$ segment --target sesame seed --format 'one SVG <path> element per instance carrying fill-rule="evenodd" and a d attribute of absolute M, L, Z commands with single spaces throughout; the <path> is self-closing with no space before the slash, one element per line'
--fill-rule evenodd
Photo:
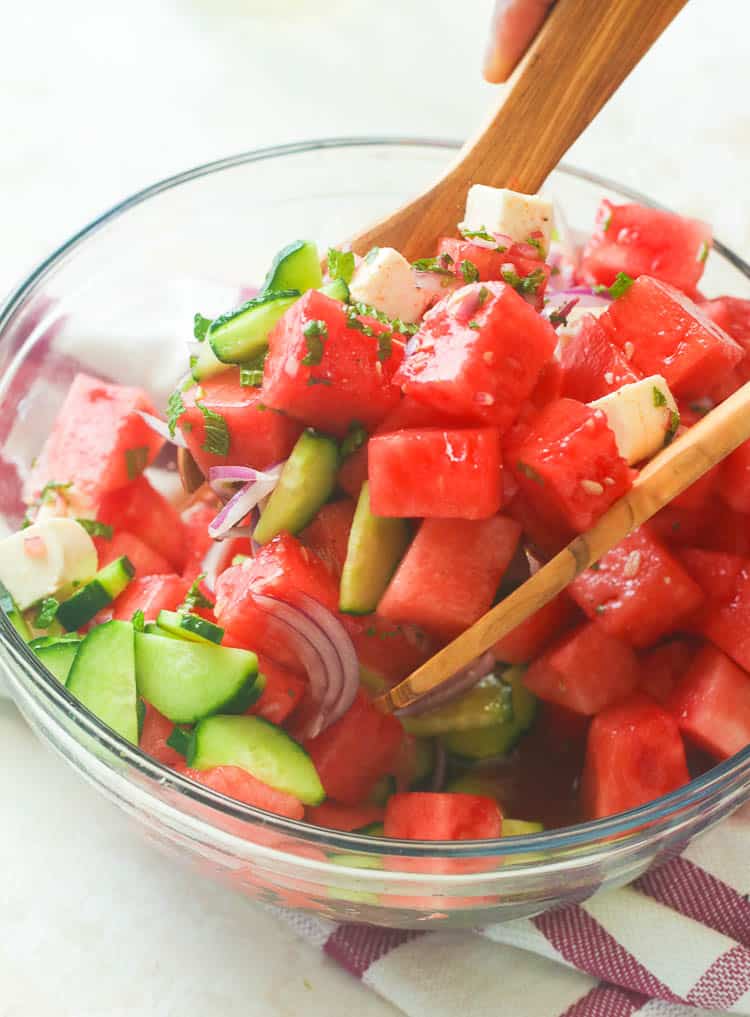
<path fill-rule="evenodd" d="M 603 482 L 605 486 L 614 486 L 615 482 L 615 480 L 611 477 L 607 476 L 603 478 Z"/>
<path fill-rule="evenodd" d="M 623 351 L 625 356 L 627 360 L 631 360 L 633 356 L 634 352 L 634 346 L 632 342 L 626 341 L 623 347 Z"/>
<path fill-rule="evenodd" d="M 609 371 L 604 373 L 604 378 L 605 382 L 609 385 L 613 384 L 614 380 L 614 376 L 613 372 Z"/>
<path fill-rule="evenodd" d="M 600 495 L 604 493 L 604 488 L 602 484 L 596 481 L 588 479 L 584 479 L 579 482 L 581 487 L 587 494 L 596 495 Z"/>
<path fill-rule="evenodd" d="M 637 575 L 641 564 L 641 553 L 636 550 L 630 553 L 627 558 L 623 570 L 623 576 L 626 578 L 632 578 Z"/>
<path fill-rule="evenodd" d="M 495 399 L 490 393 L 484 392 L 477 392 L 474 396 L 474 401 L 480 405 L 489 406 L 494 405 Z"/>

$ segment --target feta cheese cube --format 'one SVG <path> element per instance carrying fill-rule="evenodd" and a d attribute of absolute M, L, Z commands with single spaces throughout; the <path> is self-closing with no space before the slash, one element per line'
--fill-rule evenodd
<path fill-rule="evenodd" d="M 357 267 L 350 285 L 350 293 L 353 300 L 371 305 L 391 318 L 398 318 L 408 323 L 415 323 L 420 319 L 430 298 L 417 284 L 416 276 L 410 264 L 399 252 L 392 248 L 374 248 Z"/>
<path fill-rule="evenodd" d="M 676 403 L 666 382 L 662 376 L 654 375 L 627 385 L 589 404 L 592 408 L 599 409 L 605 413 L 609 427 L 614 432 L 619 453 L 631 465 L 648 458 L 663 448 L 667 437 L 672 435 L 679 420 L 679 414 Z"/>
<path fill-rule="evenodd" d="M 538 231 L 542 234 L 541 242 L 545 256 L 549 249 L 553 220 L 553 203 L 539 195 L 527 195 L 503 188 L 496 188 L 476 183 L 468 191 L 464 217 L 462 227 L 473 230 L 485 229 L 491 232 L 504 234 L 517 242 L 527 242 L 530 235 Z"/>
<path fill-rule="evenodd" d="M 73 591 L 74 587 L 91 579 L 96 572 L 98 556 L 95 545 L 86 530 L 75 519 L 55 518 L 34 524 L 0 541 L 0 580 L 12 596 L 20 610 L 24 610 L 41 600 L 52 595 L 64 596 Z"/>

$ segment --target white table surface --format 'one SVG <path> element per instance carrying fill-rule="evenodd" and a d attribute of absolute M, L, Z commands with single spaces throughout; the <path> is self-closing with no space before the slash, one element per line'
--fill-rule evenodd
<path fill-rule="evenodd" d="M 134 0 L 118 5 L 85 0 L 28 0 L 5 13 L 0 71 L 0 290 L 6 290 L 47 252 L 94 215 L 144 184 L 188 166 L 252 147 L 313 136 L 378 133 L 460 136 L 475 125 L 494 91 L 479 81 L 478 60 L 491 0 L 460 4 L 446 0 L 212 0 Z M 4 774 L 0 794 L 0 1017 L 142 1016 L 222 1015 L 350 1014 L 379 1017 L 395 1013 L 261 909 L 178 869 L 136 838 L 109 806 L 38 743 L 9 703 L 0 699 L 0 737 Z M 684 211 L 713 221 L 718 236 L 750 256 L 748 37 L 750 6 L 746 0 L 692 0 L 685 11 L 578 144 L 570 159 L 629 183 Z"/>

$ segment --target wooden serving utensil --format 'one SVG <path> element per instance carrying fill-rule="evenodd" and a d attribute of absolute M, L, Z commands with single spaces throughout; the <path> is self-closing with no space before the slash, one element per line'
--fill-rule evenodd
<path fill-rule="evenodd" d="M 649 462 L 641 471 L 629 492 L 610 507 L 589 531 L 578 536 L 531 577 L 469 628 L 400 683 L 376 699 L 377 705 L 386 712 L 403 709 L 437 688 L 555 597 L 584 570 L 589 567 L 630 533 L 660 510 L 750 437 L 750 386 L 748 382 Z"/>
<path fill-rule="evenodd" d="M 557 0 L 539 34 L 503 90 L 502 98 L 481 131 L 467 142 L 443 176 L 423 194 L 349 240 L 353 251 L 362 255 L 375 246 L 393 246 L 411 260 L 432 253 L 439 235 L 452 235 L 462 216 L 468 189 L 474 182 L 535 194 L 558 162 L 679 11 L 687 0 Z"/>

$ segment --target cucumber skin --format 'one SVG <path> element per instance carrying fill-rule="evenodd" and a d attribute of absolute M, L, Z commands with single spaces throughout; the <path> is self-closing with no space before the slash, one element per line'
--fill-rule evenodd
<path fill-rule="evenodd" d="M 229 366 L 240 364 L 257 356 L 267 347 L 267 337 L 279 319 L 299 298 L 300 294 L 298 290 L 288 289 L 266 294 L 262 294 L 248 301 L 240 307 L 215 319 L 207 331 L 205 339 L 217 360 Z M 274 304 L 281 304 L 280 313 L 262 326 L 261 330 L 263 334 L 253 334 L 242 337 L 229 338 L 229 343 L 234 349 L 229 353 L 225 347 L 227 343 L 227 332 L 242 325 L 241 319 L 256 314 L 258 318 L 271 309 Z M 237 348 L 244 342 L 245 348 L 241 354 Z"/>
<path fill-rule="evenodd" d="M 323 282 L 319 256 L 316 246 L 311 241 L 297 240 L 282 248 L 275 256 L 261 288 L 261 296 L 273 291 L 293 288 L 302 293 L 322 286 Z"/>
<path fill-rule="evenodd" d="M 75 631 L 92 619 L 99 611 L 110 604 L 127 586 L 135 574 L 136 569 L 126 556 L 120 556 L 102 569 L 87 583 L 59 606 L 56 617 L 66 631 Z"/>
<path fill-rule="evenodd" d="M 124 738 L 134 744 L 138 744 L 137 692 L 135 672 L 134 629 L 130 622 L 113 620 L 93 628 L 81 643 L 68 676 L 66 687 L 87 709 Z M 98 665 L 98 644 L 109 635 L 113 637 L 106 645 L 103 655 L 108 665 L 101 672 L 111 678 L 110 662 L 117 661 L 128 673 L 119 675 L 123 683 L 114 699 L 115 705 L 119 708 L 115 717 L 102 708 L 102 692 L 106 691 L 100 676 L 94 677 L 93 672 Z M 132 710 L 123 703 L 123 696 L 130 698 L 132 692 Z M 116 642 L 120 644 L 116 649 L 109 647 L 109 642 Z M 104 695 L 103 700 L 105 708 L 111 705 Z M 122 658 L 125 652 L 131 658 L 126 661 Z M 132 678 L 132 690 L 129 684 Z"/>

